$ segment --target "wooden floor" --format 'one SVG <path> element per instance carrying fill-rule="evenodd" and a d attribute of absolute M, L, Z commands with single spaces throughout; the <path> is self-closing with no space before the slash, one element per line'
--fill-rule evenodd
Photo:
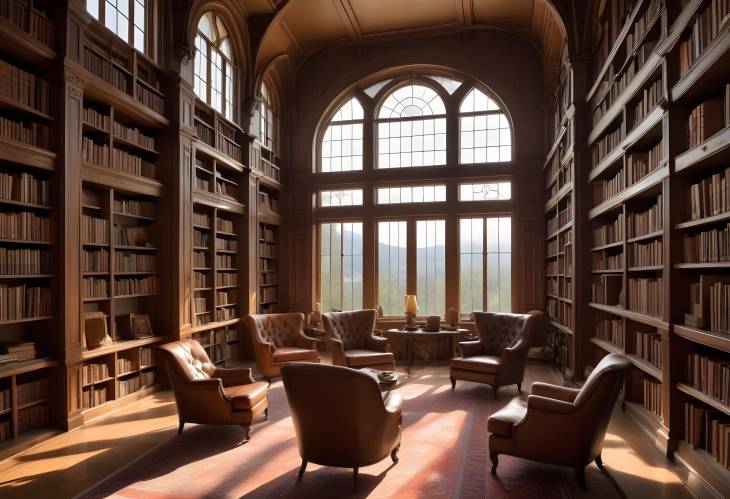
<path fill-rule="evenodd" d="M 176 434 L 177 418 L 171 391 L 164 391 L 150 396 L 75 430 L 61 434 L 0 463 L 0 497 L 9 498 L 51 497 L 56 498 L 69 498 L 78 495 L 106 477 L 128 465 L 140 456 Z M 683 483 L 689 478 L 686 469 L 667 460 L 622 412 L 615 411 L 604 446 L 603 457 L 610 474 L 629 498 L 693 498 Z M 557 382 L 557 373 L 543 365 L 533 364 L 528 366 L 531 376 L 550 382 Z M 445 366 L 419 367 L 419 372 L 445 369 Z"/>

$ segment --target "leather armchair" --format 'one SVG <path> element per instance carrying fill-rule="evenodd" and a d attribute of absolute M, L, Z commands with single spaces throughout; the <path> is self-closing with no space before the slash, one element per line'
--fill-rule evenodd
<path fill-rule="evenodd" d="M 250 438 L 252 420 L 262 412 L 268 418 L 268 385 L 264 382 L 257 382 L 252 378 L 251 368 L 235 368 L 227 369 L 215 367 L 198 341 L 186 340 L 164 344 L 159 347 L 174 394 L 179 416 L 179 433 L 181 433 L 186 422 L 202 424 L 224 424 L 241 425 L 246 431 L 246 441 Z"/>
<path fill-rule="evenodd" d="M 291 363 L 282 367 L 282 377 L 297 437 L 302 463 L 297 476 L 302 478 L 308 462 L 325 466 L 353 468 L 356 483 L 359 467 L 374 464 L 390 455 L 394 463 L 398 462 L 397 454 L 400 446 L 402 418 L 401 411 L 402 399 L 399 395 L 391 393 L 383 400 L 378 381 L 372 373 L 338 366 Z"/>
<path fill-rule="evenodd" d="M 395 370 L 395 357 L 389 350 L 389 340 L 375 335 L 375 326 L 377 315 L 375 310 L 370 309 L 348 312 L 327 313 L 322 315 L 326 337 L 332 348 L 333 365 L 357 368 L 367 367 L 380 370 Z"/>
<path fill-rule="evenodd" d="M 320 356 L 317 350 L 317 339 L 306 336 L 303 331 L 304 321 L 304 315 L 300 313 L 282 313 L 272 314 L 248 315 L 245 319 L 246 326 L 252 338 L 257 368 L 260 373 L 270 382 L 271 378 L 280 376 L 281 367 L 284 363 L 296 361 L 320 363 Z"/>
<path fill-rule="evenodd" d="M 480 340 L 460 342 L 461 357 L 453 358 L 450 363 L 450 379 L 454 391 L 457 379 L 487 384 L 492 386 L 495 397 L 500 386 L 516 384 L 520 392 L 524 374 L 524 369 L 530 345 L 534 321 L 534 314 L 517 314 L 474 312 L 474 321 Z"/>
<path fill-rule="evenodd" d="M 490 458 L 492 462 L 492 473 L 496 473 L 499 453 L 551 464 L 573 467 L 580 486 L 585 487 L 585 467 L 593 460 L 602 468 L 601 452 L 605 435 L 612 411 L 631 363 L 624 355 L 610 354 L 601 360 L 580 390 L 542 383 L 533 383 L 531 392 L 526 401 L 517 396 L 505 407 L 488 418 Z"/>

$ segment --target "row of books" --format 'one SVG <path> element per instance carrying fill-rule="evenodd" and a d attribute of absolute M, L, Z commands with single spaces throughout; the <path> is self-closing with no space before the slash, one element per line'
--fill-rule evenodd
<path fill-rule="evenodd" d="M 239 191 L 237 186 L 228 182 L 223 181 L 218 178 L 216 180 L 216 193 L 235 199 L 239 199 Z"/>
<path fill-rule="evenodd" d="M 128 93 L 128 85 L 129 75 L 125 72 L 118 68 L 111 62 L 104 58 L 88 47 L 84 47 L 84 68 L 114 87 L 123 92 Z"/>
<path fill-rule="evenodd" d="M 209 283 L 208 282 L 208 274 L 203 272 L 195 271 L 194 274 L 194 288 L 207 288 Z"/>
<path fill-rule="evenodd" d="M 19 383 L 17 386 L 17 403 L 21 405 L 47 398 L 49 393 L 48 388 L 48 378 L 40 378 L 38 379 L 24 383 Z"/>
<path fill-rule="evenodd" d="M 633 79 L 637 70 L 637 66 L 634 61 L 630 61 L 618 76 L 615 75 L 613 65 L 610 66 L 600 90 L 596 95 L 602 96 L 600 103 L 595 109 L 593 115 L 593 121 L 594 125 L 602 118 L 611 106 L 622 93 Z M 608 91 L 604 90 L 608 87 Z"/>
<path fill-rule="evenodd" d="M 233 239 L 216 238 L 216 250 L 233 251 L 238 251 L 238 240 Z"/>
<path fill-rule="evenodd" d="M 93 108 L 89 107 L 83 107 L 83 122 L 105 131 L 108 132 L 110 128 L 110 116 L 103 113 Z"/>
<path fill-rule="evenodd" d="M 0 138 L 5 139 L 45 149 L 50 149 L 50 128 L 44 124 L 26 121 L 19 121 L 0 116 Z"/>
<path fill-rule="evenodd" d="M 713 331 L 730 332 L 730 283 L 724 278 L 718 276 L 718 279 L 709 286 L 708 297 L 700 297 L 700 300 L 705 299 L 709 301 L 709 318 L 701 317 L 703 322 L 709 319 L 709 324 L 704 324 Z"/>
<path fill-rule="evenodd" d="M 619 170 L 614 176 L 598 180 L 593 183 L 593 199 L 594 205 L 597 205 L 616 195 L 625 189 L 626 185 L 625 186 L 623 171 Z"/>
<path fill-rule="evenodd" d="M 730 14 L 730 0 L 711 0 L 706 7 L 697 14 L 692 24 L 688 38 L 680 42 L 679 49 L 679 57 L 680 75 L 684 75 L 692 66 L 696 60 L 700 58 L 706 48 L 718 35 L 721 31 L 722 27 L 727 25 L 727 21 L 726 17 Z"/>
<path fill-rule="evenodd" d="M 570 205 L 570 197 L 567 197 L 565 207 L 557 211 L 555 215 L 549 218 L 546 223 L 546 227 L 548 235 L 552 235 L 572 220 Z M 275 242 L 275 232 L 267 228 L 267 232 L 263 238 L 268 242 Z"/>
<path fill-rule="evenodd" d="M 263 224 L 261 224 L 259 232 L 259 238 L 264 241 L 269 242 L 276 242 L 276 231 Z M 556 231 L 558 227 L 555 227 Z M 555 231 L 549 231 L 551 233 Z"/>
<path fill-rule="evenodd" d="M 208 268 L 207 257 L 205 251 L 193 251 L 193 267 L 198 268 Z"/>
<path fill-rule="evenodd" d="M 655 278 L 628 278 L 628 308 L 636 312 L 653 316 L 662 316 L 664 300 L 664 293 L 662 287 L 663 281 L 661 277 Z"/>
<path fill-rule="evenodd" d="M 12 248 L 0 247 L 0 276 L 15 275 L 30 275 L 47 274 L 51 269 L 50 252 L 45 250 L 22 248 L 16 249 Z"/>
<path fill-rule="evenodd" d="M 278 284 L 279 278 L 278 273 L 274 272 L 264 272 L 260 274 L 259 281 L 259 285 L 274 285 Z M 551 293 L 559 295 L 561 293 Z M 551 280 L 553 279 L 548 279 Z"/>
<path fill-rule="evenodd" d="M 727 107 L 730 103 L 725 102 L 720 98 L 716 98 L 705 101 L 694 108 L 689 114 L 687 128 L 689 141 L 688 144 L 689 148 L 695 147 L 703 142 L 721 130 L 725 126 L 730 125 L 727 120 Z M 730 84 L 727 84 L 725 89 L 726 95 L 730 90 Z"/>
<path fill-rule="evenodd" d="M 684 438 L 692 447 L 703 449 L 714 458 L 723 466 L 730 469 L 730 421 L 726 415 L 713 409 L 691 402 L 685 402 L 684 407 Z"/>
<path fill-rule="evenodd" d="M 216 286 L 234 286 L 238 284 L 238 275 L 235 273 L 218 273 L 216 280 Z"/>
<path fill-rule="evenodd" d="M 592 166 L 595 167 L 613 150 L 620 144 L 623 139 L 623 134 L 620 126 L 612 131 L 607 133 L 595 143 L 592 149 Z"/>
<path fill-rule="evenodd" d="M 115 138 L 119 138 L 129 143 L 135 144 L 141 147 L 152 150 L 155 150 L 155 138 L 146 134 L 138 128 L 124 125 L 116 121 L 114 121 L 112 125 L 112 133 Z"/>
<path fill-rule="evenodd" d="M 604 251 L 599 251 L 595 252 L 592 252 L 592 270 L 622 270 L 624 265 L 623 257 L 623 253 L 613 254 L 608 254 Z"/>
<path fill-rule="evenodd" d="M 195 313 L 198 314 L 205 313 L 209 312 L 208 301 L 207 297 L 203 296 L 196 296 L 194 299 L 194 305 Z"/>
<path fill-rule="evenodd" d="M 9 388 L 0 390 L 0 412 L 4 411 L 11 408 L 12 404 L 11 393 Z"/>
<path fill-rule="evenodd" d="M 157 268 L 155 255 L 151 255 L 127 252 L 115 251 L 115 268 L 116 272 L 126 273 L 127 272 L 155 272 Z"/>
<path fill-rule="evenodd" d="M 689 207 L 689 212 L 690 220 L 696 220 L 729 212 L 730 210 L 730 166 L 722 172 L 714 174 L 695 183 L 690 186 Z"/>
<path fill-rule="evenodd" d="M 546 271 L 547 275 L 555 275 L 562 274 L 564 270 L 564 261 L 561 255 L 557 260 L 553 260 L 546 262 Z"/>
<path fill-rule="evenodd" d="M 274 287 L 267 287 L 259 289 L 260 301 L 263 303 L 278 301 L 278 288 Z"/>
<path fill-rule="evenodd" d="M 265 257 L 272 258 L 277 257 L 278 250 L 276 245 L 264 242 L 260 242 L 259 245 L 259 257 Z"/>
<path fill-rule="evenodd" d="M 27 173 L 17 172 L 19 173 L 0 172 L 0 200 L 5 200 L 47 206 L 50 204 L 50 195 L 49 182 L 34 175 Z"/>
<path fill-rule="evenodd" d="M 620 304 L 623 290 L 622 283 L 622 275 L 601 275 L 593 278 L 591 285 L 591 301 L 595 303 L 614 306 Z"/>
<path fill-rule="evenodd" d="M 643 403 L 644 407 L 661 418 L 662 410 L 663 388 L 662 384 L 648 378 L 643 378 Z"/>
<path fill-rule="evenodd" d="M 106 278 L 102 278 L 90 276 L 82 278 L 82 298 L 86 299 L 89 298 L 108 298 L 108 282 Z"/>
<path fill-rule="evenodd" d="M 237 293 L 235 289 L 230 290 L 216 291 L 216 298 L 218 306 L 233 304 L 237 303 Z"/>
<path fill-rule="evenodd" d="M 84 188 L 82 190 L 82 203 L 83 207 L 92 208 L 101 208 L 102 203 L 101 198 L 101 192 Z"/>
<path fill-rule="evenodd" d="M 206 191 L 207 193 L 210 189 L 210 182 L 209 180 L 196 175 L 195 180 L 195 187 L 199 190 Z"/>
<path fill-rule="evenodd" d="M 149 366 L 154 365 L 154 356 L 153 349 L 149 347 L 142 347 L 140 350 L 140 365 L 144 367 L 145 366 Z"/>
<path fill-rule="evenodd" d="M 49 18 L 46 12 L 39 10 L 38 6 L 35 2 L 31 5 L 29 1 L 20 2 L 17 0 L 0 0 L 0 18 L 6 20 L 22 31 L 26 32 L 33 38 L 50 48 L 53 48 L 54 40 L 54 27 L 53 23 Z"/>
<path fill-rule="evenodd" d="M 232 255 L 218 254 L 215 256 L 216 260 L 216 267 L 219 269 L 234 269 L 234 258 Z"/>
<path fill-rule="evenodd" d="M 109 244 L 109 222 L 105 219 L 92 217 L 87 215 L 82 215 L 81 224 L 82 242 L 90 244 Z"/>
<path fill-rule="evenodd" d="M 152 386 L 154 383 L 154 371 L 148 371 L 135 375 L 134 375 L 119 381 L 119 397 L 123 397 L 134 393 L 145 387 Z"/>
<path fill-rule="evenodd" d="M 115 281 L 115 296 L 123 296 L 143 294 L 153 294 L 159 292 L 159 278 L 156 276 L 146 276 L 148 277 L 136 278 L 120 278 Z"/>
<path fill-rule="evenodd" d="M 2 358 L 3 362 L 24 361 L 35 359 L 37 354 L 34 341 L 25 341 L 27 342 L 11 343 L 4 345 L 2 350 L 3 352 Z"/>
<path fill-rule="evenodd" d="M 629 213 L 627 230 L 629 238 L 635 238 L 655 233 L 663 229 L 663 199 L 662 194 L 658 195 L 654 204 L 646 210 Z"/>
<path fill-rule="evenodd" d="M 148 89 L 140 83 L 137 83 L 136 88 L 136 97 L 139 102 L 150 109 L 161 115 L 165 115 L 165 107 L 164 98 L 163 98 L 154 92 Z"/>
<path fill-rule="evenodd" d="M 0 60 L 0 96 L 7 98 L 20 104 L 32 108 L 45 114 L 50 114 L 50 98 L 49 85 L 47 81 L 35 75 L 22 70 L 11 64 L 6 61 Z"/>
<path fill-rule="evenodd" d="M 557 255 L 558 253 L 562 253 L 564 249 L 564 246 L 559 246 L 559 242 L 557 238 L 549 240 L 546 244 L 546 253 L 548 257 L 552 257 Z"/>
<path fill-rule="evenodd" d="M 18 411 L 18 433 L 24 433 L 41 427 L 48 426 L 50 413 L 48 404 L 44 403 L 45 404 L 36 405 L 22 409 Z"/>
<path fill-rule="evenodd" d="M 594 57 L 595 62 L 594 73 L 598 71 L 603 67 L 614 44 L 622 30 L 628 17 L 639 0 L 610 0 L 606 5 L 599 29 L 600 33 L 597 37 L 599 41 Z"/>
<path fill-rule="evenodd" d="M 136 370 L 132 359 L 122 357 L 118 357 L 116 366 L 118 375 L 122 375 Z"/>
<path fill-rule="evenodd" d="M 97 145 L 93 140 L 88 137 L 83 137 L 82 142 L 82 160 L 100 166 L 105 166 L 117 171 L 143 177 L 155 179 L 155 166 L 154 164 L 139 157 L 117 148 L 110 148 L 108 144 Z"/>
<path fill-rule="evenodd" d="M 81 381 L 82 385 L 89 385 L 99 381 L 108 379 L 110 376 L 108 366 L 105 362 L 97 363 L 83 364 L 81 368 Z"/>
<path fill-rule="evenodd" d="M 114 224 L 112 232 L 112 240 L 114 244 L 119 245 L 128 246 L 151 247 L 147 227 L 140 227 Z"/>
<path fill-rule="evenodd" d="M 9 439 L 14 438 L 10 421 L 8 420 L 0 420 L 0 443 L 1 443 Z"/>
<path fill-rule="evenodd" d="M 714 228 L 701 231 L 695 234 L 683 234 L 683 244 L 685 262 L 694 263 L 719 262 L 730 261 L 730 223 L 726 223 L 722 228 Z"/>
<path fill-rule="evenodd" d="M 103 247 L 97 250 L 83 250 L 82 255 L 82 272 L 109 272 L 109 251 Z"/>
<path fill-rule="evenodd" d="M 632 243 L 629 248 L 630 267 L 645 267 L 662 265 L 663 255 L 663 244 L 662 239 L 656 239 L 648 242 Z"/>
<path fill-rule="evenodd" d="M 193 245 L 198 248 L 207 248 L 209 244 L 209 237 L 208 233 L 197 229 L 193 230 Z"/>
<path fill-rule="evenodd" d="M 229 233 L 234 233 L 234 221 L 220 218 L 216 218 L 216 227 L 218 231 Z"/>
<path fill-rule="evenodd" d="M 224 321 L 234 319 L 238 317 L 237 307 L 226 307 L 224 308 L 220 308 L 216 310 L 216 321 Z"/>
<path fill-rule="evenodd" d="M 663 142 L 661 140 L 656 144 L 647 152 L 638 152 L 632 153 L 627 156 L 626 170 L 627 182 L 629 186 L 634 184 L 658 168 L 663 159 Z"/>
<path fill-rule="evenodd" d="M 659 13 L 661 9 L 663 2 L 662 0 L 651 0 L 640 16 L 635 21 L 631 30 L 626 34 L 626 52 L 630 54 L 645 35 L 649 26 Z"/>
<path fill-rule="evenodd" d="M 0 283 L 0 322 L 10 321 L 42 317 L 51 315 L 52 308 L 51 291 L 49 288 L 45 287 L 23 285 L 12 285 L 10 286 Z"/>
<path fill-rule="evenodd" d="M 258 267 L 259 271 L 264 272 L 270 272 L 278 270 L 277 261 L 273 259 L 259 259 Z"/>
<path fill-rule="evenodd" d="M 51 229 L 50 218 L 44 216 L 36 215 L 35 213 L 21 211 L 23 212 L 0 212 L 0 239 L 6 239 L 22 241 L 49 242 Z"/>
<path fill-rule="evenodd" d="M 606 341 L 622 349 L 625 347 L 624 340 L 624 323 L 622 319 L 598 319 L 595 324 L 595 337 L 601 340 Z"/>
<path fill-rule="evenodd" d="M 107 387 L 102 385 L 103 386 L 92 386 L 82 390 L 81 404 L 83 409 L 88 409 L 102 404 L 107 402 Z"/>
<path fill-rule="evenodd" d="M 154 202 L 136 199 L 122 198 L 115 198 L 113 204 L 114 212 L 124 214 L 152 218 L 155 216 L 155 207 Z"/>
<path fill-rule="evenodd" d="M 710 356 L 697 353 L 693 353 L 686 356 L 686 377 L 687 383 L 691 384 L 695 389 L 727 405 L 730 405 L 730 363 L 724 358 L 716 356 Z"/>
<path fill-rule="evenodd" d="M 635 331 L 635 352 L 637 356 L 645 360 L 661 370 L 663 365 L 662 359 L 661 336 L 659 333 L 653 332 Z"/>
<path fill-rule="evenodd" d="M 279 210 L 279 200 L 275 197 L 266 192 L 259 192 L 259 196 L 258 203 L 260 209 L 272 211 L 278 214 Z"/>
<path fill-rule="evenodd" d="M 202 227 L 210 227 L 211 216 L 208 213 L 193 211 L 192 222 L 195 225 Z"/>
<path fill-rule="evenodd" d="M 549 316 L 555 320 L 555 321 L 572 330 L 574 327 L 572 311 L 572 305 L 568 303 L 556 300 L 552 298 L 548 298 L 547 303 L 547 308 Z"/>
<path fill-rule="evenodd" d="M 609 221 L 602 225 L 593 228 L 592 235 L 592 242 L 594 247 L 597 247 L 618 242 L 623 241 L 624 237 L 624 213 L 619 213 L 615 219 Z"/>

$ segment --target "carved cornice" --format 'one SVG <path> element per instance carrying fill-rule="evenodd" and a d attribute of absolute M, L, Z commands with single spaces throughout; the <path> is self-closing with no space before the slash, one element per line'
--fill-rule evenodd
<path fill-rule="evenodd" d="M 177 48 L 176 53 L 176 58 L 181 64 L 186 65 L 191 63 L 194 57 L 196 50 L 195 46 L 189 45 L 184 45 Z"/>
<path fill-rule="evenodd" d="M 66 83 L 66 87 L 71 95 L 80 99 L 83 95 L 83 89 L 89 81 L 88 77 L 85 73 L 75 62 L 67 61 L 64 66 L 64 79 Z"/>

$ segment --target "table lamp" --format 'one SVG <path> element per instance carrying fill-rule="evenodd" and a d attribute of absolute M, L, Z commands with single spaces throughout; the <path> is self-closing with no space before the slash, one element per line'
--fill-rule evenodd
<path fill-rule="evenodd" d="M 404 329 L 410 331 L 419 330 L 415 323 L 416 313 L 418 310 L 416 295 L 405 295 L 405 305 L 404 310 L 407 323 Z"/>

